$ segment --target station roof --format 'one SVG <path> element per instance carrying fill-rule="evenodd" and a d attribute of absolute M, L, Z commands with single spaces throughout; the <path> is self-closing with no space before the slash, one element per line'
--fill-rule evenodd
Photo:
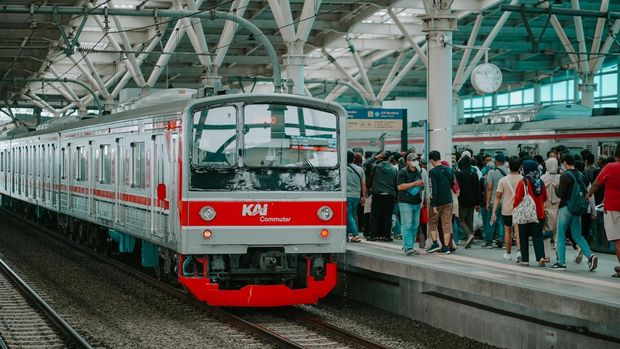
<path fill-rule="evenodd" d="M 603 0 L 505 0 L 413 0 L 260 0 L 206 0 L 7 0 L 0 5 L 0 105 L 34 104 L 61 114 L 72 106 L 92 102 L 87 86 L 103 100 L 115 101 L 122 88 L 168 88 L 172 87 L 197 88 L 204 86 L 207 73 L 217 65 L 217 73 L 226 87 L 251 90 L 273 74 L 273 66 L 266 50 L 253 33 L 240 27 L 229 43 L 221 33 L 232 34 L 235 26 L 219 17 L 222 12 L 245 18 L 258 27 L 272 44 L 282 60 L 292 43 L 286 42 L 291 38 L 304 38 L 305 72 L 307 90 L 317 97 L 349 103 L 361 103 L 362 97 L 349 87 L 337 85 L 332 80 L 346 81 L 367 90 L 367 99 L 375 98 L 379 101 L 426 94 L 426 70 L 424 59 L 412 60 L 418 50 L 412 48 L 413 42 L 424 50 L 425 36 L 422 19 L 426 7 L 439 3 L 452 5 L 452 13 L 458 20 L 458 30 L 453 33 L 453 76 L 457 76 L 460 65 L 462 87 L 455 81 L 454 92 L 467 95 L 473 91 L 467 75 L 472 59 L 485 61 L 483 46 L 488 43 L 488 60 L 501 68 L 504 79 L 502 89 L 520 87 L 554 76 L 562 77 L 617 61 L 620 45 L 614 34 L 620 29 L 620 23 L 615 16 L 620 10 L 620 2 Z M 200 11 L 205 15 L 199 19 L 160 16 L 158 11 L 187 9 Z M 95 11 L 123 11 L 124 16 L 94 15 Z M 505 11 L 507 5 L 523 6 L 523 12 Z M 558 11 L 579 9 L 581 16 L 572 16 Z M 65 14 L 61 9 L 79 9 L 83 14 Z M 368 81 L 360 74 L 359 65 L 364 68 Z M 399 78 L 398 84 L 390 89 L 389 82 Z M 470 56 L 466 65 L 461 62 L 464 54 Z M 358 63 L 351 47 L 360 55 Z M 56 14 L 50 13 L 52 6 L 57 6 Z M 211 11 L 219 11 L 210 18 L 206 18 Z"/>

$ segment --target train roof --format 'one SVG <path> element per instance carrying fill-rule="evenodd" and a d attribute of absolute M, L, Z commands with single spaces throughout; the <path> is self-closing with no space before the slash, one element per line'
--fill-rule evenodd
<path fill-rule="evenodd" d="M 193 99 L 163 104 L 159 104 L 91 118 L 85 119 L 74 118 L 63 122 L 62 118 L 47 127 L 28 132 L 21 133 L 13 135 L 7 134 L 0 134 L 0 140 L 23 138 L 81 128 L 111 122 L 124 121 L 147 116 L 156 117 L 179 113 L 183 112 L 186 108 L 190 108 L 206 100 L 206 98 L 201 99 Z M 279 102 L 291 101 L 291 98 L 308 103 L 318 108 L 338 108 L 343 116 L 346 117 L 346 113 L 341 105 L 334 102 L 329 102 L 312 97 L 286 94 L 268 93 L 262 93 L 260 94 L 252 94 L 251 96 L 262 101 Z M 208 97 L 209 103 L 215 104 L 234 103 L 247 100 L 248 94 L 231 94 L 218 96 Z"/>

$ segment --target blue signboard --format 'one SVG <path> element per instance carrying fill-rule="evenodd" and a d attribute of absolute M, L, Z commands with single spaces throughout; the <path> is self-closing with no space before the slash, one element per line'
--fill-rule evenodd
<path fill-rule="evenodd" d="M 406 109 L 398 109 L 376 108 L 357 108 L 353 109 L 347 109 L 348 119 L 369 120 L 402 120 L 405 113 L 406 113 Z"/>

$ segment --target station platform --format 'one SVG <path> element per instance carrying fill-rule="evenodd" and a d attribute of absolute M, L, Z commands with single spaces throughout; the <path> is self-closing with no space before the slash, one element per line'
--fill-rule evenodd
<path fill-rule="evenodd" d="M 460 248 L 449 256 L 439 253 L 405 256 L 401 248 L 402 241 L 386 242 L 349 243 L 346 253 L 340 256 L 341 279 L 336 292 L 348 298 L 363 302 L 431 325 L 455 334 L 499 347 L 512 348 L 620 348 L 620 279 L 612 278 L 614 266 L 618 265 L 615 255 L 597 253 L 599 263 L 596 272 L 588 272 L 586 259 L 580 264 L 575 263 L 576 252 L 567 246 L 567 271 L 553 271 L 536 266 L 520 266 L 514 259 L 517 255 L 513 249 L 513 261 L 503 260 L 504 249 L 483 249 L 479 240 L 469 249 Z M 532 245 L 530 264 L 535 265 Z"/>

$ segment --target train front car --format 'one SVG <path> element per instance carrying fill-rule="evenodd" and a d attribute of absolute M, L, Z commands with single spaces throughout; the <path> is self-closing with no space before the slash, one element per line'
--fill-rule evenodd
<path fill-rule="evenodd" d="M 182 184 L 180 254 L 178 273 L 180 283 L 197 298 L 212 305 L 260 307 L 315 303 L 329 293 L 336 283 L 337 269 L 333 254 L 344 253 L 346 242 L 345 186 L 346 152 L 344 138 L 346 114 L 341 106 L 307 97 L 278 94 L 262 95 L 237 95 L 211 98 L 193 103 L 186 109 L 183 125 L 193 125 L 184 129 L 185 146 L 182 169 L 184 180 Z"/>

